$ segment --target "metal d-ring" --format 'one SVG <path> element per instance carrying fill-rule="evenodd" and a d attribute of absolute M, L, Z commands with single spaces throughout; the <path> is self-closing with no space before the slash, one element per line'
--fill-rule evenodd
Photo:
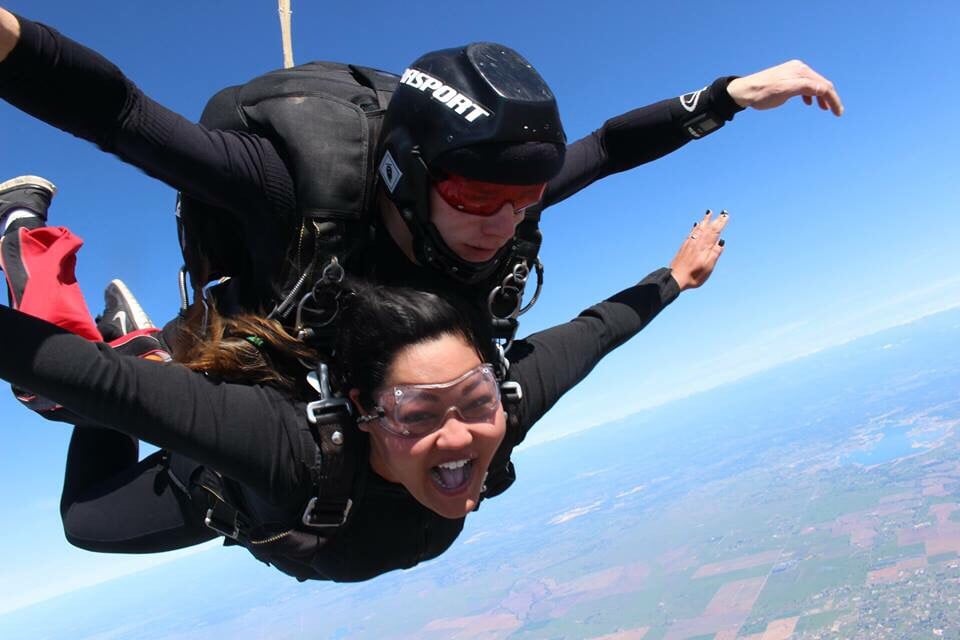
<path fill-rule="evenodd" d="M 542 290 L 544 277 L 544 268 L 540 260 L 538 258 L 535 265 L 535 269 L 537 281 L 537 285 L 530 302 L 519 310 L 518 315 L 522 315 L 531 309 L 539 299 Z"/>

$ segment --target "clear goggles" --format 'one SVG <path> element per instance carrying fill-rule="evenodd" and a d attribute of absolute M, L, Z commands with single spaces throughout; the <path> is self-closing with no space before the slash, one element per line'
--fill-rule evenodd
<path fill-rule="evenodd" d="M 451 206 L 467 214 L 486 217 L 496 214 L 508 202 L 518 212 L 540 201 L 545 193 L 546 183 L 527 185 L 511 185 L 478 181 L 447 173 L 443 178 L 434 181 L 433 185 L 442 199 Z"/>
<path fill-rule="evenodd" d="M 442 427 L 451 411 L 455 412 L 461 421 L 468 423 L 493 423 L 500 406 L 500 390 L 491 364 L 481 364 L 453 380 L 445 383 L 400 385 L 384 390 L 378 397 L 372 414 L 358 418 L 358 422 L 368 422 L 378 420 L 383 428 L 394 435 L 405 438 L 419 438 L 438 430 Z"/>

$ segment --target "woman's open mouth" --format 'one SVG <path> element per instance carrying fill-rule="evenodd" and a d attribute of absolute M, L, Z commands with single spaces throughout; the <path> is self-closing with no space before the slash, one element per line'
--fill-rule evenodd
<path fill-rule="evenodd" d="M 449 494 L 455 494 L 465 489 L 470 483 L 473 470 L 473 460 L 469 459 L 462 459 L 444 463 L 431 468 L 430 473 L 431 478 L 434 484 L 442 493 Z"/>

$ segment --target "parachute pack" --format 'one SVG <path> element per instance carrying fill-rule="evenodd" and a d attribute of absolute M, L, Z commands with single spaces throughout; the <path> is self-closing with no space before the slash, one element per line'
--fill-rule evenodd
<path fill-rule="evenodd" d="M 291 244 L 281 279 L 262 266 L 277 261 L 275 256 L 258 255 L 256 244 L 240 237 L 232 214 L 182 194 L 178 208 L 178 223 L 185 268 L 196 295 L 209 282 L 228 275 L 232 279 L 232 295 L 239 308 L 272 310 L 281 320 L 289 315 L 304 282 L 334 256 L 342 265 L 368 238 L 376 182 L 374 159 L 383 116 L 399 77 L 369 68 L 330 62 L 313 62 L 286 69 L 273 71 L 238 86 L 227 87 L 210 98 L 199 122 L 209 128 L 251 132 L 269 139 L 285 159 L 293 177 L 301 223 L 297 240 Z"/>

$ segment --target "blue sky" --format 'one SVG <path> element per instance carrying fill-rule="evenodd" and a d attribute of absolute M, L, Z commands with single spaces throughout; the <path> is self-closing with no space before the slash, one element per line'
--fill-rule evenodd
<path fill-rule="evenodd" d="M 798 57 L 834 81 L 848 110 L 840 119 L 794 102 L 774 111 L 741 113 L 725 129 L 651 165 L 608 179 L 545 213 L 546 290 L 539 305 L 524 318 L 521 333 L 556 324 L 668 262 L 690 225 L 707 208 L 730 210 L 727 252 L 706 288 L 685 294 L 639 337 L 613 355 L 536 427 L 531 440 L 551 438 L 690 394 L 852 338 L 960 304 L 955 222 L 960 196 L 954 159 L 960 138 L 956 124 L 959 4 L 944 2 L 835 3 L 574 2 L 368 3 L 362 16 L 354 3 L 293 1 L 293 47 L 298 63 L 313 59 L 348 61 L 398 72 L 421 52 L 475 40 L 498 40 L 519 49 L 554 88 L 570 140 L 583 136 L 614 114 L 703 86 L 719 75 L 745 74 Z M 158 322 L 176 313 L 178 257 L 170 189 L 98 150 L 0 104 L 0 179 L 29 172 L 47 176 L 60 186 L 51 220 L 71 227 L 87 241 L 78 272 L 92 308 L 99 308 L 102 287 L 113 277 L 123 277 Z M 276 6 L 273 0 L 133 2 L 16 0 L 4 6 L 47 23 L 110 57 L 150 95 L 194 119 L 210 94 L 281 64 Z M 11 551 L 0 571 L 0 612 L 169 558 L 100 556 L 74 550 L 63 541 L 56 512 L 68 429 L 36 419 L 0 393 L 5 444 L 0 453 L 0 546 Z"/>

